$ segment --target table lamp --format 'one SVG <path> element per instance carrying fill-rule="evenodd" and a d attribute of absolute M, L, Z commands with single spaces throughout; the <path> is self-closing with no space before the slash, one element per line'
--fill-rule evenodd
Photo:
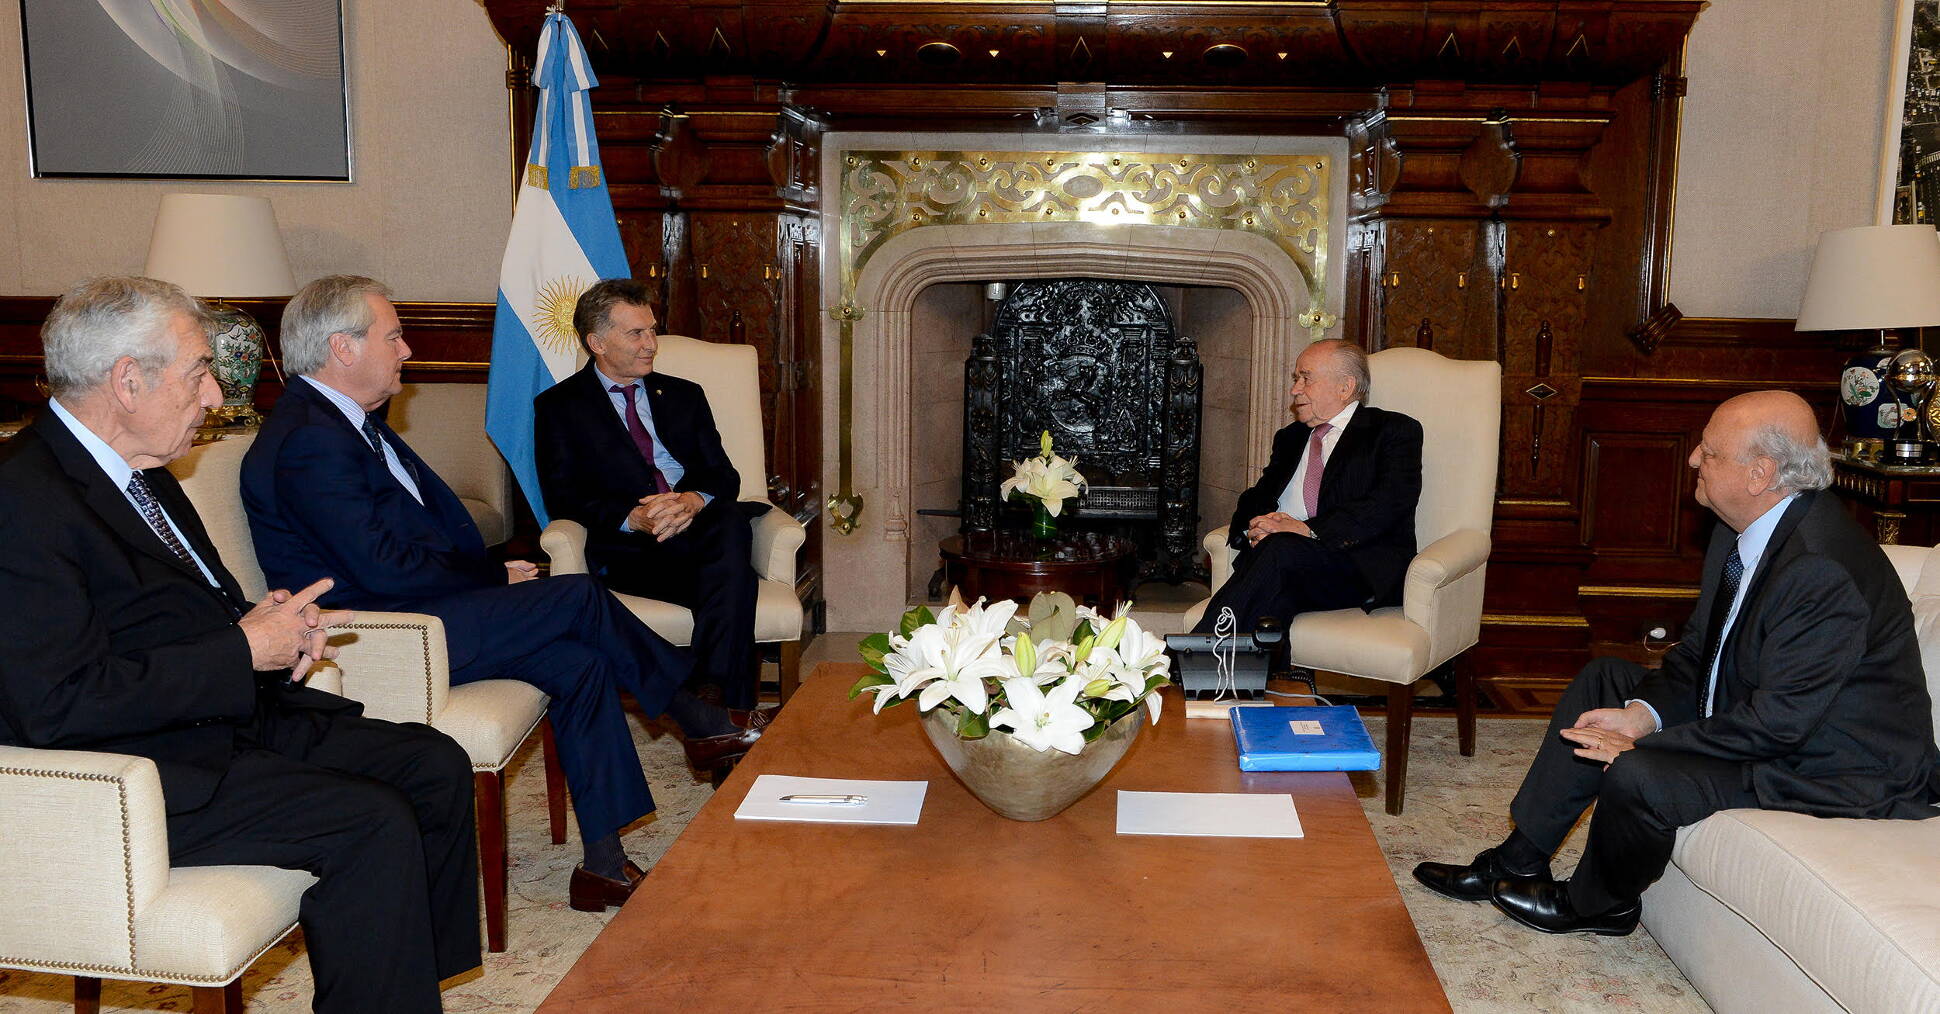
<path fill-rule="evenodd" d="M 253 392 L 266 352 L 265 332 L 249 314 L 223 301 L 235 298 L 288 297 L 297 289 L 270 200 L 262 197 L 208 194 L 176 193 L 164 195 L 157 215 L 144 271 L 147 276 L 177 284 L 189 293 L 212 301 L 209 336 L 213 352 L 212 370 L 224 395 L 223 405 L 209 412 L 213 421 L 225 423 L 261 421 L 253 407 Z"/>
<path fill-rule="evenodd" d="M 1909 414 L 1925 407 L 1901 404 L 1886 383 L 1896 351 L 1897 329 L 1940 325 L 1940 235 L 1931 224 L 1864 226 L 1823 232 L 1816 249 L 1796 325 L 1797 331 L 1878 330 L 1876 346 L 1849 359 L 1842 367 L 1839 384 L 1848 444 L 1865 439 L 1890 440 Z"/>

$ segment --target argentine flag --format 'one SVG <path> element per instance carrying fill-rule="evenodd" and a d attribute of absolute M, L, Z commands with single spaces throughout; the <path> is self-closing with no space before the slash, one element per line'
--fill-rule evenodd
<path fill-rule="evenodd" d="M 540 525 L 548 523 L 536 472 L 532 398 L 579 369 L 584 357 L 571 321 L 577 298 L 598 279 L 631 276 L 602 172 L 587 92 L 597 84 L 579 37 L 565 13 L 547 14 L 532 75 L 540 93 L 532 142 L 501 267 L 489 377 L 486 430 L 508 462 Z"/>

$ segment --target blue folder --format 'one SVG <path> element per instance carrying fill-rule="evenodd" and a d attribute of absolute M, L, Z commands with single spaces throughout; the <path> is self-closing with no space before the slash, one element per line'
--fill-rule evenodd
<path fill-rule="evenodd" d="M 1379 769 L 1381 758 L 1355 708 L 1346 706 L 1317 706 L 1309 707 L 1236 707 L 1229 710 L 1239 756 L 1239 768 L 1244 771 L 1347 771 Z M 1293 722 L 1319 722 L 1321 733 L 1296 733 Z"/>

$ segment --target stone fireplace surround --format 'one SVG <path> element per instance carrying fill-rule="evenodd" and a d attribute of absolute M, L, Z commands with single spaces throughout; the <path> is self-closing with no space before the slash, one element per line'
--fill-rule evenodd
<path fill-rule="evenodd" d="M 1047 277 L 1095 277 L 1233 290 L 1251 321 L 1222 326 L 1251 334 L 1237 350 L 1242 374 L 1219 383 L 1210 361 L 1205 405 L 1208 435 L 1223 412 L 1237 418 L 1242 453 L 1203 452 L 1202 485 L 1240 490 L 1266 461 L 1273 433 L 1287 421 L 1286 388 L 1292 361 L 1312 336 L 1298 319 L 1311 305 L 1307 282 L 1292 257 L 1268 239 L 1245 232 L 1070 221 L 1029 224 L 935 225 L 904 232 L 887 241 L 856 275 L 853 300 L 864 314 L 855 324 L 853 358 L 852 487 L 864 504 L 860 525 L 851 535 L 825 530 L 823 551 L 830 630 L 889 629 L 908 603 L 910 579 L 934 567 L 936 525 L 921 525 L 914 511 L 935 499 L 934 483 L 955 478 L 920 475 L 918 445 L 948 439 L 954 454 L 957 431 L 939 432 L 936 403 L 962 401 L 961 356 L 952 370 L 945 365 L 955 352 L 928 330 L 951 300 L 924 296 L 932 286 Z M 1326 154 L 1344 168 L 1347 142 L 1339 138 L 1176 137 L 1012 134 L 986 135 L 830 133 L 823 142 L 822 192 L 838 194 L 845 150 L 1251 152 L 1266 154 Z M 824 399 L 824 489 L 837 490 L 842 418 L 839 408 L 840 330 L 833 320 L 823 317 L 821 350 Z M 1339 316 L 1344 278 L 1345 172 L 1334 172 L 1326 198 L 1328 219 L 1323 308 Z M 822 307 L 834 307 L 844 300 L 840 244 L 824 245 Z M 840 235 L 837 202 L 827 201 L 823 235 Z M 1225 522 L 1216 501 L 1203 507 L 1202 530 Z"/>

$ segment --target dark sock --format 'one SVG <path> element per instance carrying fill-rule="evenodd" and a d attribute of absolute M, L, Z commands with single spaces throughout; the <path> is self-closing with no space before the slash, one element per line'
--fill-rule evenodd
<path fill-rule="evenodd" d="M 742 730 L 735 724 L 726 708 L 700 700 L 687 690 L 683 689 L 675 692 L 667 706 L 665 715 L 673 720 L 685 736 L 699 738 L 723 735 L 732 735 Z"/>
<path fill-rule="evenodd" d="M 616 831 L 596 841 L 585 842 L 583 846 L 583 867 L 589 872 L 609 879 L 622 881 L 626 879 L 624 867 L 627 859 Z"/>
<path fill-rule="evenodd" d="M 1497 855 L 1505 868 L 1514 873 L 1524 875 L 1548 871 L 1550 855 L 1517 829 L 1496 849 Z"/>

